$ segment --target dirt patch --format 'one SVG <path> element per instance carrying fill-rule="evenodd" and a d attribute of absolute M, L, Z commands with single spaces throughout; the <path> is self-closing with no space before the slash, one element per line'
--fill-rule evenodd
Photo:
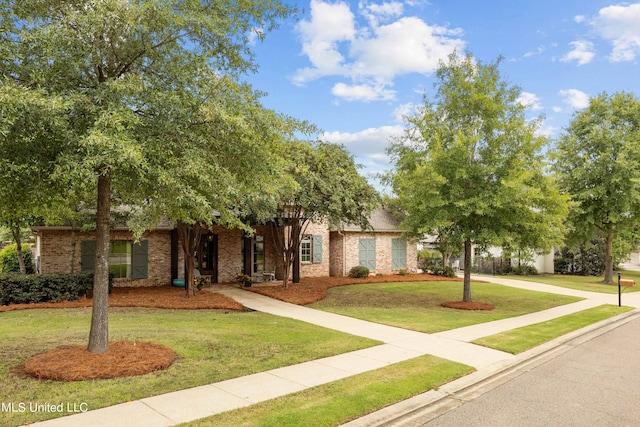
<path fill-rule="evenodd" d="M 452 301 L 450 302 L 445 302 L 441 303 L 441 307 L 449 308 L 465 310 L 493 310 L 495 307 L 491 304 L 487 303 L 475 302 Z"/>
<path fill-rule="evenodd" d="M 24 364 L 24 373 L 40 379 L 63 381 L 75 381 L 102 378 L 101 379 L 140 375 L 167 368 L 172 364 L 176 357 L 173 350 L 161 344 L 146 342 L 117 341 L 110 343 L 107 353 L 90 353 L 85 346 L 63 346 L 55 348 L 45 353 L 37 355 L 27 360 Z"/>
<path fill-rule="evenodd" d="M 432 281 L 451 281 L 462 282 L 461 278 L 451 278 L 426 274 L 410 274 L 405 276 L 397 275 L 373 276 L 362 279 L 357 279 L 346 277 L 330 277 L 308 278 L 301 279 L 301 283 L 292 284 L 286 289 L 281 286 L 266 286 L 262 287 L 258 286 L 245 289 L 283 301 L 298 305 L 306 305 L 320 300 L 326 297 L 328 289 L 334 287 L 365 283 Z"/>
<path fill-rule="evenodd" d="M 159 287 L 115 287 L 109 298 L 109 307 L 140 307 L 174 309 L 214 309 L 235 310 L 242 311 L 244 307 L 233 299 L 218 293 L 206 291 L 196 291 L 196 296 L 192 298 L 186 298 L 184 289 L 167 286 Z M 68 301 L 53 303 L 21 304 L 14 304 L 7 306 L 0 306 L 0 312 L 5 311 L 28 309 L 51 308 L 65 308 L 92 307 L 92 298 L 82 298 L 75 301 Z"/>

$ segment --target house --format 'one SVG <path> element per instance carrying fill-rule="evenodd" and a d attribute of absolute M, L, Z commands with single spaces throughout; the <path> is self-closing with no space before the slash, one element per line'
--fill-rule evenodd
<path fill-rule="evenodd" d="M 324 224 L 310 223 L 301 241 L 299 257 L 300 277 L 346 276 L 353 266 L 366 265 L 373 274 L 390 274 L 402 270 L 415 271 L 417 266 L 417 252 L 416 243 L 403 237 L 398 222 L 387 212 L 379 207 L 372 215 L 370 221 L 374 230 L 364 232 L 358 227 L 347 224 L 332 230 Z M 247 235 L 241 230 L 215 225 L 202 234 L 195 258 L 195 265 L 202 275 L 210 276 L 213 282 L 225 283 L 235 281 L 236 274 L 249 271 L 255 280 L 260 280 L 266 274 L 274 273 L 276 278 L 281 278 L 283 271 L 282 257 L 276 249 L 273 226 L 268 225 L 256 225 L 254 235 Z M 112 228 L 109 264 L 117 286 L 155 286 L 168 285 L 178 278 L 184 278 L 184 259 L 176 229 L 167 221 L 146 232 L 138 242 L 134 242 L 133 236 L 126 226 Z M 75 230 L 66 226 L 39 226 L 31 227 L 36 237 L 35 255 L 39 273 L 44 273 L 92 270 L 95 252 L 95 233 Z"/>

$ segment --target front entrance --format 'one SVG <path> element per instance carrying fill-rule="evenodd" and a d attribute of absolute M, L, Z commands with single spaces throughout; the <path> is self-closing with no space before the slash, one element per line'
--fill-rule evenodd
<path fill-rule="evenodd" d="M 195 254 L 194 266 L 199 270 L 201 275 L 211 277 L 211 283 L 218 283 L 218 234 L 203 234 L 201 237 L 200 244 Z"/>

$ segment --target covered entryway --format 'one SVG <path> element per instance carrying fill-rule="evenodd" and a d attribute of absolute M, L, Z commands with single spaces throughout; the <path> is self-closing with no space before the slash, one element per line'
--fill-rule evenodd
<path fill-rule="evenodd" d="M 194 265 L 200 272 L 201 276 L 210 276 L 212 284 L 218 282 L 218 234 L 207 233 L 202 235 L 199 246 L 194 255 Z"/>

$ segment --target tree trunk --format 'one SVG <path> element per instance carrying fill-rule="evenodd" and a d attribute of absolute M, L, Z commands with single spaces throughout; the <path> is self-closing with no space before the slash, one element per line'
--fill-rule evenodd
<path fill-rule="evenodd" d="M 92 313 L 88 351 L 94 353 L 104 353 L 108 351 L 108 293 L 109 271 L 108 263 L 110 240 L 110 196 L 111 172 L 109 168 L 103 168 L 100 172 L 98 178 L 97 212 L 96 221 L 96 241 L 95 256 Z"/>
<path fill-rule="evenodd" d="M 19 224 L 11 225 L 11 229 L 16 245 L 17 254 L 19 269 L 21 274 L 26 274 L 26 267 L 24 261 L 24 255 L 22 249 L 22 245 L 20 232 L 21 232 Z"/>
<path fill-rule="evenodd" d="M 615 284 L 613 280 L 613 231 L 609 230 L 606 237 L 605 262 L 604 278 L 603 283 L 612 285 Z"/>
<path fill-rule="evenodd" d="M 76 222 L 72 220 L 71 241 L 71 252 L 69 258 L 69 273 L 74 273 L 75 254 L 77 239 Z"/>
<path fill-rule="evenodd" d="M 464 279 L 463 302 L 472 302 L 471 293 L 471 285 L 470 281 L 471 267 L 471 252 L 472 246 L 470 241 L 466 240 L 464 244 Z"/>
<path fill-rule="evenodd" d="M 177 227 L 180 238 L 185 260 L 185 287 L 186 297 L 189 298 L 195 296 L 194 281 L 194 274 L 195 262 L 194 257 L 199 244 L 202 232 L 202 226 L 199 224 L 187 224 L 182 222 L 178 222 Z"/>

